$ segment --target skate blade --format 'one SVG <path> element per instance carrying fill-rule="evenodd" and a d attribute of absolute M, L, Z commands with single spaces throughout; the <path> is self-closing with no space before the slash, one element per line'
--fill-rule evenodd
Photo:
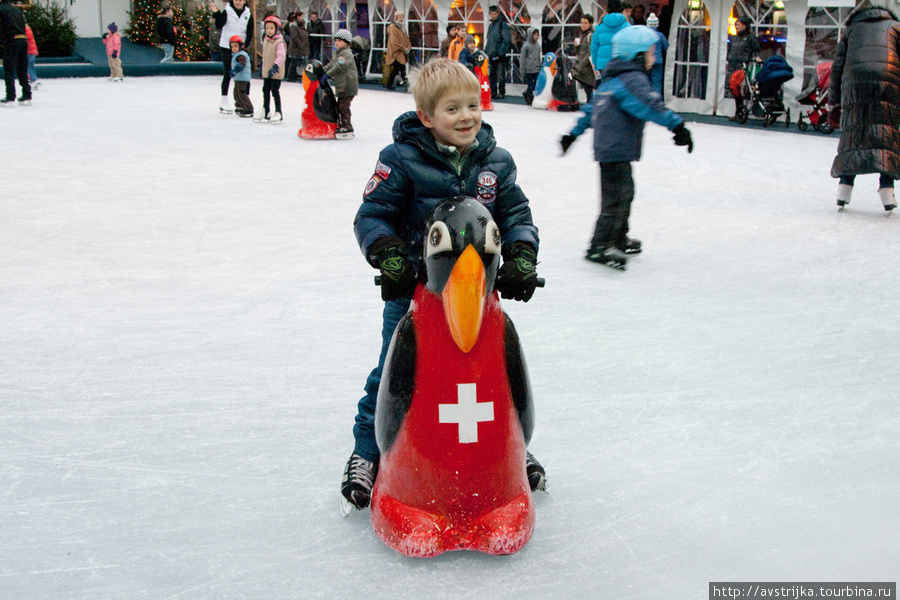
<path fill-rule="evenodd" d="M 235 112 L 232 110 L 228 110 L 220 108 L 219 110 L 221 114 L 232 114 Z"/>
<path fill-rule="evenodd" d="M 340 494 L 340 500 L 341 504 L 340 507 L 341 516 L 345 518 L 349 516 L 353 511 L 357 508 L 342 495 L 344 494 Z"/>
<path fill-rule="evenodd" d="M 283 120 L 270 120 L 269 123 L 273 125 L 279 125 L 283 123 Z"/>
<path fill-rule="evenodd" d="M 352 139 L 355 137 L 353 132 L 349 132 L 351 133 L 345 133 L 335 134 L 335 139 L 339 139 L 344 140 Z"/>

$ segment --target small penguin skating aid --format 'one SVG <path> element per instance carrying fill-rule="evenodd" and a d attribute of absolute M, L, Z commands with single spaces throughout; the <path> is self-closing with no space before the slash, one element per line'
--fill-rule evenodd
<path fill-rule="evenodd" d="M 317 60 L 311 60 L 306 66 L 303 72 L 303 81 L 305 106 L 301 114 L 301 126 L 297 136 L 306 139 L 334 139 L 337 126 L 337 101 L 329 84 L 322 64 Z"/>

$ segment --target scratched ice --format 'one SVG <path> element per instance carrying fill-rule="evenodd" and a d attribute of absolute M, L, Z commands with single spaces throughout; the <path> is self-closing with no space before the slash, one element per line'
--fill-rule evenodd
<path fill-rule="evenodd" d="M 539 272 L 548 282 L 527 304 L 505 302 L 525 348 L 537 410 L 532 450 L 550 474 L 551 494 L 536 496 L 537 526 L 531 542 L 517 555 L 501 558 L 455 552 L 427 562 L 404 559 L 377 541 L 365 512 L 340 518 L 336 488 L 352 446 L 351 425 L 366 376 L 378 354 L 381 304 L 371 269 L 358 251 L 350 224 L 395 116 L 414 105 L 409 95 L 364 89 L 352 105 L 356 140 L 321 142 L 298 140 L 300 85 L 283 86 L 285 123 L 274 127 L 218 114 L 217 77 L 45 81 L 31 108 L 4 109 L 0 116 L 5 165 L 0 201 L 0 597 L 23 599 L 537 598 L 706 599 L 708 580 L 895 581 L 900 560 L 900 445 L 898 404 L 900 218 L 884 216 L 872 176 L 859 177 L 851 206 L 839 215 L 829 169 L 837 138 L 690 123 L 697 147 L 690 156 L 661 127 L 647 125 L 643 160 L 634 166 L 637 191 L 630 231 L 646 248 L 623 274 L 582 259 L 598 208 L 598 171 L 586 136 L 559 158 L 558 141 L 576 117 L 500 103 L 484 118 L 513 155 L 542 237 Z"/>

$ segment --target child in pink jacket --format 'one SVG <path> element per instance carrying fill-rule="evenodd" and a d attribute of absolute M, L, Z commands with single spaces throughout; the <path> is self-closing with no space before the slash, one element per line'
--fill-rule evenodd
<path fill-rule="evenodd" d="M 108 79 L 110 81 L 122 81 L 124 77 L 122 68 L 120 55 L 121 49 L 121 36 L 117 33 L 118 29 L 114 22 L 108 25 L 109 32 L 104 34 L 103 38 L 106 48 L 111 75 Z"/>

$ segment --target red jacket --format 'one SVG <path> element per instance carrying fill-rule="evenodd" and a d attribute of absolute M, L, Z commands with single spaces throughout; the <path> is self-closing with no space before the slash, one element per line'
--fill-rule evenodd
<path fill-rule="evenodd" d="M 26 34 L 28 47 L 27 52 L 28 55 L 33 55 L 37 56 L 39 54 L 38 50 L 32 30 L 30 26 L 26 25 Z"/>

